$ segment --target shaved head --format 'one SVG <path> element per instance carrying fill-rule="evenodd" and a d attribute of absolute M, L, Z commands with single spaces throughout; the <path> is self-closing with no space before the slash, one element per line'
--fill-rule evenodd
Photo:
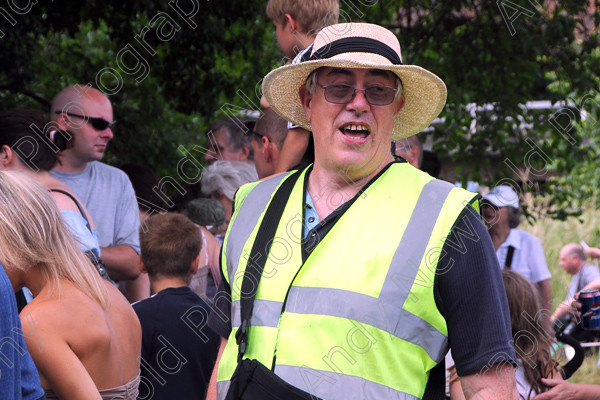
<path fill-rule="evenodd" d="M 51 109 L 51 119 L 56 122 L 57 129 L 68 132 L 72 137 L 72 146 L 60 152 L 59 156 L 61 163 L 56 168 L 64 172 L 75 172 L 83 170 L 88 162 L 101 160 L 108 144 L 113 137 L 112 127 L 114 123 L 112 104 L 106 95 L 100 91 L 89 86 L 77 84 L 64 89 L 53 98 Z"/>
<path fill-rule="evenodd" d="M 586 260 L 586 257 L 582 246 L 576 243 L 570 243 L 566 245 L 560 250 L 567 256 L 576 256 L 581 260 Z"/>
<path fill-rule="evenodd" d="M 67 87 L 57 94 L 53 100 L 51 108 L 51 119 L 57 119 L 57 112 L 69 112 L 81 115 L 92 116 L 97 114 L 99 110 L 105 110 L 110 109 L 112 114 L 112 107 L 110 101 L 107 96 L 97 89 L 87 86 L 77 84 L 72 86 Z"/>

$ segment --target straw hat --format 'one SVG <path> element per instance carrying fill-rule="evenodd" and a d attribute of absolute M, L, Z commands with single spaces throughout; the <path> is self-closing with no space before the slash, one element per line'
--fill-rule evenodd
<path fill-rule="evenodd" d="M 300 86 L 304 84 L 312 71 L 320 67 L 361 68 L 390 70 L 401 79 L 405 98 L 405 105 L 396 116 L 393 140 L 409 137 L 427 128 L 443 109 L 447 93 L 445 85 L 441 79 L 432 73 L 418 66 L 410 65 L 402 65 L 400 45 L 395 35 L 388 30 L 378 25 L 362 23 L 345 23 L 329 26 L 320 31 L 316 38 L 311 52 L 306 54 L 300 63 L 283 66 L 270 72 L 263 80 L 262 91 L 271 107 L 285 119 L 310 131 L 312 126 L 307 119 L 301 104 L 299 93 Z"/>

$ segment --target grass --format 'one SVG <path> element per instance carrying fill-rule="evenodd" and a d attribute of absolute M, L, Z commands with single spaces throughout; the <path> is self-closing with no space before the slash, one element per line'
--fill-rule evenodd
<path fill-rule="evenodd" d="M 567 221 L 557 221 L 549 219 L 540 219 L 532 225 L 523 222 L 519 228 L 532 233 L 539 238 L 544 248 L 547 263 L 552 275 L 552 284 L 553 304 L 554 308 L 565 299 L 571 278 L 558 264 L 560 250 L 564 244 L 571 242 L 579 243 L 582 239 L 592 247 L 600 247 L 600 212 L 593 210 L 587 210 L 580 218 L 583 223 L 573 218 Z M 568 381 L 574 383 L 591 383 L 596 384 L 600 383 L 600 369 L 598 365 L 598 352 L 596 348 L 592 355 L 586 357 L 583 364 Z"/>

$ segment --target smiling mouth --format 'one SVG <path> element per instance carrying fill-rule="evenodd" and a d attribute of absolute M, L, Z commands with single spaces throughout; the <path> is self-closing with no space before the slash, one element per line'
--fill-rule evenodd
<path fill-rule="evenodd" d="M 349 138 L 359 140 L 366 139 L 370 135 L 370 131 L 368 125 L 358 124 L 346 124 L 340 127 L 340 131 L 346 136 L 351 137 Z"/>

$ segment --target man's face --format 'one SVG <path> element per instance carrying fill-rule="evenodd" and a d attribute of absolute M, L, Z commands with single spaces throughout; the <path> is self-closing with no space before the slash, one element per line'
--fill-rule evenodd
<path fill-rule="evenodd" d="M 393 159 L 390 152 L 390 145 L 394 127 L 394 117 L 402 108 L 404 99 L 395 99 L 389 105 L 369 105 L 363 91 L 356 91 L 353 99 L 345 104 L 335 104 L 326 100 L 323 86 L 338 84 L 349 85 L 359 89 L 364 89 L 373 86 L 384 86 L 396 88 L 396 77 L 389 71 L 379 70 L 326 68 L 317 71 L 317 86 L 311 95 L 305 87 L 301 88 L 301 98 L 308 119 L 311 123 L 315 142 L 315 168 L 319 166 L 329 170 L 345 171 L 351 180 L 358 180 L 377 172 Z"/>
<path fill-rule="evenodd" d="M 402 140 L 395 142 L 394 153 L 397 156 L 401 157 L 405 160 L 410 164 L 416 168 L 419 168 L 418 162 L 419 154 L 418 155 L 419 149 L 415 146 L 411 145 L 407 140 Z"/>
<path fill-rule="evenodd" d="M 497 207 L 486 201 L 481 203 L 481 214 L 484 221 L 488 227 L 492 227 L 504 224 L 508 224 L 508 207 Z"/>
<path fill-rule="evenodd" d="M 223 128 L 213 133 L 213 137 L 209 137 L 208 144 L 209 149 L 205 155 L 204 160 L 211 164 L 218 160 L 235 161 L 244 161 L 248 160 L 248 152 L 243 145 L 241 149 L 234 151 L 227 141 L 227 133 Z"/>
<path fill-rule="evenodd" d="M 71 157 L 83 163 L 101 160 L 106 149 L 108 143 L 114 136 L 111 128 L 101 129 L 96 129 L 90 120 L 72 116 L 62 113 L 67 128 L 73 135 L 73 147 L 68 150 Z M 110 101 L 104 96 L 90 96 L 87 94 L 80 99 L 82 100 L 68 104 L 63 111 L 73 114 L 85 116 L 89 118 L 101 118 L 109 122 L 113 122 L 113 111 Z"/>
<path fill-rule="evenodd" d="M 562 248 L 559 254 L 560 262 L 559 260 L 559 265 L 563 268 L 566 273 L 573 275 L 578 272 L 578 265 L 579 265 L 577 257 L 569 253 L 569 249 Z"/>

